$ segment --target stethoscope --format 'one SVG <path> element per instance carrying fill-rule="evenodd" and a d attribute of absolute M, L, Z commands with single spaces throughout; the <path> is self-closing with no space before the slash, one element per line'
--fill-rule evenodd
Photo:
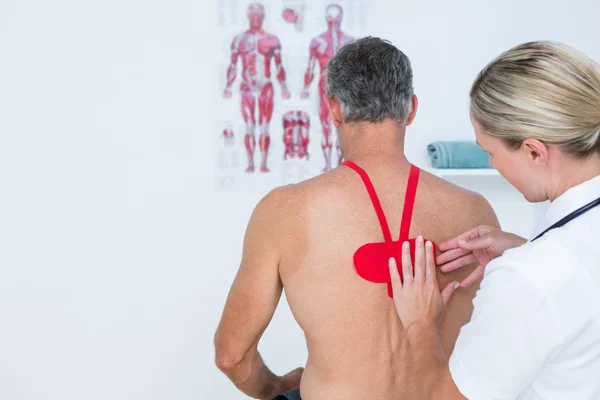
<path fill-rule="evenodd" d="M 565 225 L 571 221 L 579 217 L 589 211 L 595 207 L 600 205 L 600 198 L 595 200 L 580 208 L 569 214 L 551 226 L 533 239 L 530 241 L 532 242 L 540 238 L 550 231 L 561 227 Z"/>

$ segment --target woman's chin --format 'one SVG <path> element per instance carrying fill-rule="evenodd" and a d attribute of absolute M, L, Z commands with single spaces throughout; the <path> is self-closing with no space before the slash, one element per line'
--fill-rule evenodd
<path fill-rule="evenodd" d="M 546 201 L 549 199 L 545 196 L 541 196 L 536 194 L 528 193 L 521 192 L 526 200 L 530 203 L 541 203 Z"/>

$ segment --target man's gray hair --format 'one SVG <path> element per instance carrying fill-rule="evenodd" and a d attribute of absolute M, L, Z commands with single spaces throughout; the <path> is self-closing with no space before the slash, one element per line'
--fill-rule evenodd
<path fill-rule="evenodd" d="M 407 56 L 389 42 L 375 37 L 365 37 L 343 47 L 328 63 L 325 71 L 326 81 L 326 95 L 331 98 L 337 98 L 340 103 L 343 116 L 345 123 L 366 121 L 376 123 L 388 118 L 404 125 L 411 110 L 413 91 L 412 80 L 413 76 L 410 62 Z"/>

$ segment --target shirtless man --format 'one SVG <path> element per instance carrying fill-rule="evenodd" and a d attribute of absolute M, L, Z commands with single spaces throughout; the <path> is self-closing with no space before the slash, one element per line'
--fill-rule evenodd
<path fill-rule="evenodd" d="M 367 191 L 356 172 L 344 165 L 329 172 L 298 184 L 275 189 L 259 202 L 250 220 L 246 235 L 240 269 L 231 289 L 215 339 L 217 365 L 245 393 L 252 397 L 266 399 L 299 385 L 303 400 L 370 399 L 418 399 L 408 342 L 385 285 L 370 282 L 359 276 L 353 264 L 353 253 L 365 243 L 383 242 L 382 230 Z M 327 71 L 327 98 L 333 124 L 338 129 L 344 158 L 362 167 L 369 175 L 377 192 L 394 240 L 398 240 L 410 165 L 404 154 L 405 128 L 412 123 L 417 111 L 417 98 L 413 95 L 411 66 L 407 57 L 390 43 L 377 38 L 364 38 L 343 48 L 329 63 Z M 438 243 L 481 224 L 499 226 L 494 212 L 482 196 L 460 188 L 422 171 L 419 178 L 410 233 L 411 239 L 420 234 Z M 305 370 L 299 369 L 281 377 L 275 375 L 265 365 L 257 350 L 257 345 L 274 312 L 283 289 L 295 318 L 306 335 L 308 359 Z M 470 318 L 472 303 L 478 285 L 474 284 L 455 293 L 441 322 L 441 341 L 446 354 L 450 354 L 460 329 Z M 465 279 L 475 267 L 437 276 L 440 286 Z"/>
<path fill-rule="evenodd" d="M 275 73 L 282 89 L 282 97 L 287 100 L 291 96 L 287 87 L 285 71 L 282 65 L 281 50 L 281 44 L 276 36 L 268 33 L 262 29 L 265 15 L 263 5 L 257 3 L 248 5 L 248 16 L 250 23 L 250 28 L 233 39 L 231 46 L 231 58 L 227 73 L 227 84 L 222 96 L 229 99 L 232 95 L 232 86 L 236 78 L 238 58 L 242 59 L 241 106 L 242 116 L 246 125 L 246 131 L 244 142 L 248 159 L 248 165 L 246 172 L 251 173 L 255 172 L 254 156 L 256 144 L 255 130 L 258 121 L 260 131 L 259 146 L 261 157 L 260 172 L 269 172 L 267 161 L 270 144 L 269 126 L 274 108 L 274 90 L 271 78 L 272 60 L 275 64 Z M 258 102 L 258 114 L 256 108 Z"/>

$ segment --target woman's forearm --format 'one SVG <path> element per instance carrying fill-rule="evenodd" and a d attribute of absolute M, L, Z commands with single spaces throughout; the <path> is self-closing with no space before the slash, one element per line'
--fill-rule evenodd
<path fill-rule="evenodd" d="M 406 329 L 408 339 L 415 368 L 416 375 L 421 388 L 422 400 L 428 400 L 433 399 L 436 391 L 436 386 L 445 370 L 448 368 L 448 363 L 442 348 L 437 327 L 422 323 L 414 323 Z"/>

